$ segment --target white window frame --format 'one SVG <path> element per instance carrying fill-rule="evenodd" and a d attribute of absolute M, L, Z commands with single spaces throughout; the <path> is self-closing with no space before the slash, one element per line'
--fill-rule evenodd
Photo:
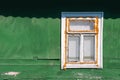
<path fill-rule="evenodd" d="M 103 39 L 102 41 L 103 33 L 103 12 L 62 12 L 61 15 L 61 69 L 72 68 L 103 68 L 103 54 L 102 47 Z M 85 16 L 86 18 L 87 16 L 89 20 L 89 16 L 90 17 L 95 18 L 96 17 L 98 18 L 98 22 L 97 26 L 98 24 L 98 29 L 99 31 L 98 30 L 97 42 L 98 46 L 97 47 L 98 47 L 97 52 L 97 62 L 93 63 L 73 63 L 75 64 L 67 63 L 66 60 L 66 48 L 67 50 L 66 43 L 66 32 L 67 20 L 65 20 L 69 17 L 82 17 L 84 18 L 80 18 L 80 19 L 84 19 Z M 74 33 L 76 33 L 76 31 L 71 32 Z M 69 32 L 68 30 L 67 32 Z M 82 46 L 81 44 L 80 46 Z M 96 45 L 95 48 L 96 49 Z M 96 52 L 95 53 L 96 55 Z"/>

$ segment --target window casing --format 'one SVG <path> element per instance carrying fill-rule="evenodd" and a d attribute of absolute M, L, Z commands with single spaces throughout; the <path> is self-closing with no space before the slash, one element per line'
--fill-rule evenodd
<path fill-rule="evenodd" d="M 102 38 L 103 20 L 103 12 L 62 12 L 62 17 L 61 25 L 62 23 L 61 32 L 62 30 L 61 35 L 61 67 L 62 69 L 69 68 L 103 68 L 102 61 Z"/>

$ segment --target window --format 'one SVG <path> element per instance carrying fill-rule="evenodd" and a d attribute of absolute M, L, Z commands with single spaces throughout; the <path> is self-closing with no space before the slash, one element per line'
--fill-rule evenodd
<path fill-rule="evenodd" d="M 62 12 L 61 23 L 61 56 L 61 67 L 62 69 L 71 68 L 103 68 L 102 55 L 102 40 L 103 22 L 103 12 Z"/>

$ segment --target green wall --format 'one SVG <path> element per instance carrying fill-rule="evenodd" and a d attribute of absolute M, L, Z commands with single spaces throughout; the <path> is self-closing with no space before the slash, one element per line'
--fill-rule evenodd
<path fill-rule="evenodd" d="M 2 80 L 6 79 L 11 80 L 39 80 L 80 80 L 119 80 L 120 76 L 120 53 L 119 55 L 120 49 L 120 36 L 119 38 L 120 30 L 120 18 L 114 18 L 116 19 L 110 18 L 104 18 L 103 39 L 103 58 L 104 64 L 103 62 L 104 68 L 102 69 L 67 69 L 66 71 L 62 70 L 60 70 L 60 29 L 60 18 L 34 18 L 36 17 L 31 18 L 27 17 L 23 17 L 3 16 L 1 14 L 0 19 L 0 64 L 1 78 Z M 10 72 L 11 71 L 21 72 L 20 73 L 17 77 L 12 76 L 2 75 L 2 74 L 6 72 Z"/>
<path fill-rule="evenodd" d="M 38 18 L 32 17 L 34 18 L 24 17 L 14 17 L 10 16 L 6 17 L 4 16 L 0 16 L 0 50 L 0 59 L 31 59 L 35 58 L 42 59 L 59 59 L 60 51 L 60 19 L 56 18 L 55 19 L 49 18 Z"/>
<path fill-rule="evenodd" d="M 20 0 L 21 2 L 12 1 L 4 2 L 0 5 L 0 59 L 0 80 L 119 80 L 120 78 L 120 45 L 120 36 L 119 38 L 120 30 L 120 19 L 119 2 L 113 1 L 114 0 L 109 1 L 101 0 L 95 1 L 97 0 L 54 0 L 56 1 L 46 0 L 37 2 L 37 1 L 30 0 L 29 3 L 24 1 Z M 81 12 L 86 11 L 84 12 L 91 11 L 103 11 L 104 13 L 104 18 L 103 39 L 103 64 L 104 68 L 102 69 L 69 69 L 65 70 L 65 71 L 60 69 L 60 53 L 61 25 L 61 19 L 60 19 L 62 11 L 70 11 Z M 3 75 L 8 72 L 21 72 L 17 76 Z M 115 4 L 114 6 L 112 5 Z"/>

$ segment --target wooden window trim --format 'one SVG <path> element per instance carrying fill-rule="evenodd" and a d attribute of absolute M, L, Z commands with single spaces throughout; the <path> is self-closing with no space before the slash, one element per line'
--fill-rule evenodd
<path fill-rule="evenodd" d="M 62 54 L 61 59 L 62 57 L 61 62 L 64 62 L 62 63 L 61 64 L 61 68 L 63 69 L 70 68 L 66 66 L 69 66 L 67 65 L 74 64 L 72 65 L 76 64 L 74 65 L 79 64 L 77 65 L 81 64 L 82 66 L 82 64 L 87 64 L 85 65 L 90 64 L 96 64 L 94 65 L 93 66 L 93 67 L 90 68 L 103 68 L 102 64 L 102 60 L 99 61 L 98 59 L 103 59 L 99 57 L 102 57 L 102 54 L 99 53 L 98 55 L 98 50 L 99 52 L 98 48 L 99 48 L 103 48 L 102 47 L 102 46 L 99 47 L 100 41 L 98 43 L 98 40 L 100 36 L 98 33 L 103 31 L 101 29 L 99 32 L 99 26 L 102 26 L 103 28 L 102 20 L 103 22 L 103 13 L 101 11 L 100 13 L 98 12 L 99 15 L 97 16 L 96 15 L 88 16 L 84 15 L 87 17 L 84 17 L 78 16 L 78 13 L 77 16 L 76 15 L 74 19 L 73 16 L 69 15 L 71 16 L 68 16 L 69 12 L 68 11 L 66 16 L 64 16 L 64 21 L 65 21 L 63 25 L 62 23 L 62 26 L 65 25 L 64 34 L 65 37 L 64 38 L 65 47 L 64 52 L 64 55 L 62 50 L 61 52 L 62 52 Z M 73 33 L 78 33 L 82 34 L 87 33 L 91 33 L 95 34 L 95 57 L 96 55 L 95 59 L 96 57 L 95 61 L 91 61 L 79 62 L 67 62 L 67 55 L 68 45 L 67 47 L 68 43 L 68 36 L 66 35 L 71 34 L 75 34 Z M 93 21 L 95 23 L 94 26 L 94 30 L 84 30 L 74 31 L 70 30 L 70 25 L 69 21 L 72 20 L 76 20 L 76 16 L 77 18 L 77 20 L 83 20 L 84 19 Z M 101 20 L 98 18 L 100 17 L 98 16 L 102 13 L 102 17 Z M 96 12 L 90 12 L 91 13 L 96 14 Z M 101 22 L 101 24 L 99 23 L 99 19 Z M 87 11 L 87 15 L 89 15 L 89 12 L 88 13 Z M 82 67 L 78 67 L 78 68 L 82 68 Z M 81 12 L 77 12 L 80 13 L 81 15 Z M 64 47 L 62 45 L 60 46 Z M 101 53 L 102 51 L 102 49 L 101 49 Z M 83 65 L 83 69 L 84 67 L 84 65 Z M 63 15 L 62 18 L 63 20 Z M 63 49 L 62 47 L 62 49 L 63 51 Z M 73 13 L 74 15 L 74 12 Z M 85 13 L 86 15 L 86 12 Z M 96 65 L 96 67 L 95 66 Z"/>

